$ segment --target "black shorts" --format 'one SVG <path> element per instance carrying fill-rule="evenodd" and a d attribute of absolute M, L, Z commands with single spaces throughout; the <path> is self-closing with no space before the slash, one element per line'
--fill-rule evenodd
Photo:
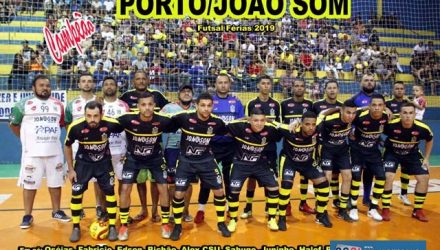
<path fill-rule="evenodd" d="M 230 188 L 231 192 L 240 192 L 245 181 L 249 177 L 256 179 L 260 187 L 278 187 L 278 184 L 276 176 L 273 170 L 266 165 L 268 164 L 249 165 L 241 164 L 237 162 L 234 162 L 231 168 L 230 179 Z"/>
<path fill-rule="evenodd" d="M 348 144 L 347 146 L 335 148 L 334 147 L 330 147 L 322 146 L 320 152 L 321 150 L 321 167 L 324 171 L 345 170 L 350 170 L 351 168 L 349 149 Z"/>
<path fill-rule="evenodd" d="M 112 164 L 111 159 L 101 161 L 92 163 L 80 161 L 76 160 L 74 167 L 77 177 L 77 181 L 72 184 L 72 195 L 79 195 L 83 193 L 88 189 L 88 183 L 94 176 L 97 180 L 97 182 L 104 194 L 109 195 L 114 194 L 114 190 L 115 176 Z"/>
<path fill-rule="evenodd" d="M 422 165 L 424 159 L 421 153 L 417 153 L 401 156 L 403 155 L 398 155 L 385 149 L 384 156 L 383 160 L 384 164 L 385 172 L 389 172 L 396 173 L 397 168 L 400 163 L 401 167 L 401 171 L 410 175 L 424 175 L 429 174 L 428 168 L 424 168 Z"/>
<path fill-rule="evenodd" d="M 134 159 L 128 154 L 123 167 L 122 174 L 122 184 L 130 184 L 137 183 L 137 179 L 139 172 L 143 169 L 148 169 L 151 173 L 156 183 L 161 184 L 167 184 L 167 173 L 165 164 L 162 158 L 151 161 L 146 162 L 142 161 L 138 161 Z"/>
<path fill-rule="evenodd" d="M 383 166 L 382 156 L 379 150 L 374 151 L 370 151 L 363 149 L 364 150 L 351 147 L 350 153 L 352 166 L 352 174 L 354 179 L 355 175 L 359 180 L 362 173 L 362 169 L 367 169 L 378 179 L 385 179 L 385 171 Z"/>
<path fill-rule="evenodd" d="M 234 143 L 236 142 L 232 142 L 229 144 L 222 144 L 214 143 L 211 145 L 212 151 L 217 162 L 217 163 L 221 163 L 223 167 L 230 167 L 233 161 L 233 159 L 235 152 L 235 147 Z"/>
<path fill-rule="evenodd" d="M 218 189 L 222 189 L 223 185 L 222 177 L 221 172 L 218 167 L 213 157 L 199 161 L 191 161 L 187 159 L 183 156 L 179 156 L 179 158 L 175 177 L 176 191 L 185 191 L 188 187 L 196 178 L 198 176 L 205 187 L 216 190 Z"/>
<path fill-rule="evenodd" d="M 280 158 L 280 171 L 279 175 L 280 175 L 282 181 L 293 181 L 295 175 L 295 171 L 299 172 L 301 176 L 304 176 L 305 178 L 313 180 L 321 177 L 325 177 L 325 176 L 320 166 L 315 167 L 312 161 L 301 163 L 292 161 L 287 155 L 281 153 Z"/>

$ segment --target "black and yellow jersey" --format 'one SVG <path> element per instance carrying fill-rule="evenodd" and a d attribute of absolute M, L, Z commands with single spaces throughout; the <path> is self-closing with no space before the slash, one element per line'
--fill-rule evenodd
<path fill-rule="evenodd" d="M 351 142 L 351 146 L 359 149 L 360 150 L 378 150 L 378 146 L 380 139 L 380 137 L 383 132 L 388 120 L 388 117 L 385 111 L 379 119 L 373 119 L 371 115 L 369 110 L 359 110 L 356 115 L 356 117 L 352 123 L 355 128 L 354 133 L 355 140 Z"/>
<path fill-rule="evenodd" d="M 338 100 L 335 101 L 337 102 L 333 104 L 327 102 L 326 99 L 322 99 L 313 103 L 312 110 L 314 113 L 318 115 L 323 111 L 330 108 L 337 108 L 342 107 L 343 103 Z"/>
<path fill-rule="evenodd" d="M 400 117 L 400 114 L 401 106 L 408 101 L 405 98 L 401 101 L 399 101 L 394 98 L 385 102 L 386 106 L 386 107 L 392 111 L 394 118 L 396 118 Z"/>
<path fill-rule="evenodd" d="M 211 115 L 208 120 L 204 121 L 198 118 L 196 111 L 191 111 L 187 112 L 182 112 L 177 114 L 172 117 L 172 125 L 176 128 L 180 128 L 182 132 L 180 148 L 180 154 L 186 157 L 187 160 L 191 160 L 198 161 L 206 159 L 209 157 L 213 156 L 210 144 L 211 139 L 216 135 L 225 135 L 227 132 L 225 124 L 223 120 L 215 115 Z"/>
<path fill-rule="evenodd" d="M 131 111 L 138 111 L 137 105 L 140 92 L 134 89 L 133 90 L 129 90 L 122 94 L 119 99 L 127 103 L 130 108 Z M 165 105 L 169 103 L 169 102 L 163 95 L 163 94 L 156 90 L 148 89 L 147 88 L 146 92 L 150 92 L 154 97 L 155 102 L 156 104 L 155 111 L 160 111 Z"/>
<path fill-rule="evenodd" d="M 418 146 L 421 140 L 431 141 L 433 138 L 433 134 L 429 126 L 422 122 L 415 119 L 413 126 L 410 128 L 404 128 L 400 118 L 396 118 L 388 123 L 384 132 L 387 137 L 385 144 L 385 148 L 399 155 L 407 155 L 419 152 L 418 151 Z"/>
<path fill-rule="evenodd" d="M 317 160 L 318 145 L 317 141 L 318 137 L 318 133 L 316 132 L 310 136 L 304 136 L 300 127 L 298 127 L 295 131 L 291 132 L 288 126 L 289 125 L 273 123 L 278 126 L 278 130 L 284 138 L 283 143 L 283 147 L 282 152 L 289 158 L 294 162 L 305 163 Z"/>
<path fill-rule="evenodd" d="M 301 119 L 301 118 L 303 114 L 304 113 L 308 111 L 312 111 L 313 102 L 309 99 L 305 99 L 301 102 L 295 102 L 293 98 L 288 98 L 290 99 L 283 100 L 281 103 L 281 112 L 282 122 L 285 124 L 289 124 L 293 122 L 293 121 L 297 119 Z"/>
<path fill-rule="evenodd" d="M 342 121 L 340 112 L 338 112 L 328 116 L 324 116 L 322 119 L 318 119 L 318 131 L 320 135 L 320 143 L 324 146 L 328 146 L 332 147 L 339 146 L 344 146 L 348 145 L 347 140 L 349 134 L 352 127 L 350 123 L 346 123 Z"/>
<path fill-rule="evenodd" d="M 253 131 L 249 122 L 245 120 L 236 120 L 231 122 L 227 126 L 229 134 L 235 139 L 236 143 L 235 142 L 236 148 L 234 156 L 234 161 L 240 163 L 240 164 L 253 165 L 260 162 L 264 160 L 265 155 L 263 152 L 267 147 L 270 143 L 274 143 L 280 140 L 281 136 L 274 125 L 270 123 L 266 123 L 262 131 L 258 132 Z"/>
<path fill-rule="evenodd" d="M 264 102 L 259 99 L 259 97 L 256 97 L 248 102 L 245 107 L 245 116 L 249 116 L 251 111 L 255 108 L 260 108 L 266 116 L 268 119 L 277 121 L 278 122 L 280 121 L 281 113 L 280 103 L 276 100 L 270 97 L 269 97 L 268 101 Z"/>
<path fill-rule="evenodd" d="M 78 151 L 74 157 L 76 161 L 95 162 L 100 162 L 104 160 L 111 160 L 111 155 L 109 145 L 109 138 L 112 133 L 120 133 L 124 130 L 120 125 L 117 120 L 104 116 L 96 128 L 90 128 L 84 118 L 80 118 L 72 122 L 67 131 L 66 139 L 64 144 L 67 146 L 71 146 L 77 140 L 79 144 Z"/>
<path fill-rule="evenodd" d="M 162 161 L 163 155 L 163 151 L 161 146 L 162 138 L 162 133 L 167 133 L 175 130 L 171 125 L 171 117 L 155 112 L 154 113 L 150 121 L 142 121 L 138 112 L 130 112 L 116 118 L 124 129 L 126 133 L 127 143 L 127 155 L 130 155 L 134 159 L 140 161 L 153 161 L 155 160 Z"/>

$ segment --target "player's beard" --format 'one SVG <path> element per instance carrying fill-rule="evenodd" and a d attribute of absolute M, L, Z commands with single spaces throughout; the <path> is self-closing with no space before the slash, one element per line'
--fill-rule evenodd
<path fill-rule="evenodd" d="M 191 104 L 192 100 L 186 101 L 183 100 L 179 98 L 180 103 L 184 106 L 189 106 Z"/>
<path fill-rule="evenodd" d="M 366 87 L 362 87 L 362 89 L 365 93 L 369 94 L 373 93 L 375 88 L 374 87 L 370 89 L 371 88 Z"/>
<path fill-rule="evenodd" d="M 89 124 L 88 122 L 88 126 L 91 128 L 95 128 L 99 125 L 98 124 L 94 122 L 90 122 Z"/>
<path fill-rule="evenodd" d="M 110 89 L 108 90 L 105 92 L 104 91 L 104 96 L 107 97 L 114 97 L 116 95 L 116 91 L 114 91 Z"/>
<path fill-rule="evenodd" d="M 45 100 L 49 99 L 49 98 L 51 95 L 50 91 L 42 91 L 41 94 L 40 94 L 36 92 L 35 91 L 35 96 L 39 98 L 40 99 Z"/>

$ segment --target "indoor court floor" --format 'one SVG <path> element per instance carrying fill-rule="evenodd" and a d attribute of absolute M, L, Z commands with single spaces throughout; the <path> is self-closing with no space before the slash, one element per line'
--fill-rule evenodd
<path fill-rule="evenodd" d="M 55 221 L 51 217 L 51 204 L 47 188 L 40 189 L 37 193 L 33 214 L 34 218 L 34 224 L 30 229 L 24 230 L 19 228 L 23 214 L 22 190 L 16 186 L 16 178 L 0 178 L 0 249 L 17 249 L 21 246 L 28 247 L 94 245 L 100 244 L 110 246 L 124 245 L 141 247 L 145 249 L 153 249 L 145 246 L 179 246 L 186 245 L 197 247 L 205 245 L 222 246 L 254 246 L 260 249 L 264 246 L 281 246 L 285 245 L 297 247 L 301 245 L 325 246 L 330 244 L 330 240 L 426 240 L 428 249 L 440 249 L 438 230 L 440 223 L 440 168 L 431 168 L 430 190 L 424 208 L 430 222 L 424 223 L 411 218 L 412 207 L 403 205 L 396 194 L 392 196 L 391 221 L 387 222 L 376 222 L 366 216 L 368 208 L 359 204 L 360 214 L 360 221 L 352 223 L 347 223 L 336 217 L 336 210 L 329 205 L 328 209 L 333 228 L 326 228 L 315 223 L 315 215 L 305 215 L 298 211 L 299 197 L 299 184 L 297 179 L 292 196 L 292 216 L 287 218 L 288 230 L 284 232 L 272 232 L 267 228 L 264 207 L 263 189 L 258 189 L 254 201 L 253 218 L 245 220 L 239 219 L 237 230 L 230 238 L 224 238 L 217 232 L 215 210 L 212 201 L 212 193 L 205 215 L 205 222 L 198 225 L 192 222 L 183 224 L 184 231 L 180 241 L 173 241 L 161 238 L 160 231 L 160 223 L 151 223 L 151 207 L 149 206 L 150 217 L 143 221 L 129 226 L 129 240 L 124 242 L 110 242 L 106 240 L 99 241 L 92 239 L 88 232 L 88 228 L 95 218 L 93 188 L 89 189 L 85 195 L 83 204 L 85 208 L 86 218 L 81 221 L 82 237 L 78 244 L 72 245 L 69 241 L 72 224 Z M 66 184 L 63 190 L 61 205 L 65 212 L 70 215 L 69 205 L 70 199 L 70 184 Z M 132 198 L 133 205 L 130 212 L 133 217 L 139 210 L 139 202 L 136 191 L 132 191 Z M 199 188 L 195 185 L 190 210 L 194 217 L 197 210 L 197 196 Z M 240 212 L 244 209 L 245 189 L 241 194 Z M 414 198 L 412 194 L 415 182 L 412 177 L 410 185 L 410 198 L 412 202 Z M 309 192 L 309 205 L 314 205 L 313 194 Z M 398 187 L 399 182 L 395 182 L 395 194 Z M 149 196 L 147 204 L 151 205 Z M 104 246 L 97 249 L 106 249 Z"/>

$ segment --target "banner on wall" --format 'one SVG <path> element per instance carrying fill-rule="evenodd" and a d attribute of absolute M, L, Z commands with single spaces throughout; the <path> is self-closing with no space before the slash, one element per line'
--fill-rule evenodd
<path fill-rule="evenodd" d="M 0 121 L 5 121 L 9 119 L 9 116 L 11 112 L 11 110 L 15 104 L 17 102 L 29 96 L 33 95 L 33 91 L 0 91 Z M 67 95 L 65 90 L 61 91 L 52 91 L 51 95 L 62 102 L 64 106 L 66 106 L 67 100 Z"/>

